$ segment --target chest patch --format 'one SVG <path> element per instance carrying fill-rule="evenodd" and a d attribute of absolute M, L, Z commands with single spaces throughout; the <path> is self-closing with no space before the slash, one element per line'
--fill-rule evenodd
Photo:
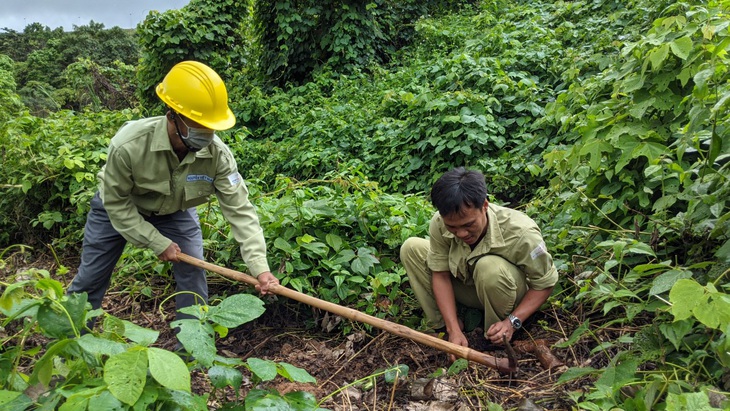
<path fill-rule="evenodd" d="M 187 175 L 186 180 L 188 182 L 204 181 L 209 183 L 213 183 L 213 178 L 209 176 L 205 175 L 195 174 L 194 174 Z"/>

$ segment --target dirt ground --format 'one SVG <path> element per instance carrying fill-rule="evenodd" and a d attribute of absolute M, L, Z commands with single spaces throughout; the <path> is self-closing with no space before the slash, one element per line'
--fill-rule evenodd
<path fill-rule="evenodd" d="M 580 381 L 559 385 L 554 384 L 568 367 L 589 365 L 599 367 L 607 363 L 606 353 L 591 354 L 591 342 L 575 344 L 567 349 L 549 348 L 556 364 L 543 364 L 535 352 L 517 352 L 518 368 L 514 373 L 502 373 L 484 365 L 471 362 L 466 369 L 454 375 L 433 376 L 440 370 L 446 370 L 451 364 L 447 354 L 435 349 L 363 324 L 352 323 L 353 332 L 345 335 L 337 328 L 328 334 L 315 324 L 325 315 L 297 302 L 281 300 L 267 303 L 267 310 L 260 318 L 235 329 L 216 343 L 220 355 L 244 360 L 251 357 L 289 363 L 306 370 L 316 379 L 316 383 L 306 384 L 292 383 L 282 377 L 255 387 L 244 376 L 244 383 L 238 395 L 231 389 L 211 393 L 209 409 L 216 409 L 227 401 L 243 398 L 251 388 L 273 388 L 282 394 L 294 391 L 306 391 L 315 395 L 318 400 L 326 398 L 321 407 L 332 410 L 487 410 L 492 403 L 501 405 L 505 410 L 569 410 L 574 403 L 570 399 L 569 392 L 582 390 Z M 169 325 L 173 318 L 173 304 L 168 300 L 162 314 L 158 307 L 167 295 L 145 296 L 139 293 L 111 289 L 102 304 L 106 312 L 162 332 L 156 346 L 172 350 L 177 342 Z M 513 346 L 518 347 L 520 343 L 541 340 L 551 345 L 570 335 L 573 330 L 568 324 L 581 324 L 574 312 L 569 319 L 554 311 L 535 315 L 513 339 Z M 487 345 L 480 328 L 468 333 L 471 348 L 499 358 L 506 358 L 507 354 L 502 347 Z M 374 379 L 368 377 L 394 365 L 408 365 L 408 374 L 392 383 L 386 383 L 382 376 Z M 193 371 L 193 391 L 198 394 L 209 393 L 213 391 L 203 371 Z M 223 292 L 228 295 L 246 291 L 246 285 L 234 285 L 235 290 L 230 290 L 231 284 L 213 280 L 211 284 L 211 296 L 221 292 L 220 287 L 229 287 Z M 157 284 L 149 284 L 153 290 L 164 289 L 169 278 L 152 277 Z M 69 283 L 73 275 L 72 271 L 58 279 Z M 46 269 L 54 273 L 55 263 L 46 261 Z M 597 338 L 614 339 L 618 335 L 604 335 Z M 44 268 L 37 260 L 29 267 Z M 74 267 L 73 261 L 65 266 Z"/>
<path fill-rule="evenodd" d="M 455 375 L 432 376 L 441 369 L 445 371 L 451 364 L 448 354 L 435 349 L 363 324 L 352 323 L 354 332 L 344 336 L 337 328 L 329 333 L 313 325 L 313 318 L 324 318 L 324 312 L 313 312 L 311 308 L 298 302 L 280 301 L 266 303 L 267 312 L 256 320 L 230 331 L 229 335 L 217 342 L 218 352 L 227 357 L 245 359 L 252 357 L 288 363 L 306 370 L 318 381 L 312 384 L 292 383 L 282 377 L 255 387 L 245 379 L 239 398 L 253 388 L 272 388 L 283 394 L 293 391 L 306 391 L 315 395 L 318 400 L 328 397 L 322 406 L 331 410 L 487 410 L 490 403 L 500 404 L 505 410 L 569 410 L 573 404 L 567 392 L 581 389 L 580 384 L 554 385 L 561 373 L 571 366 L 594 364 L 597 359 L 588 356 L 589 349 L 549 349 L 555 360 L 563 364 L 543 365 L 534 352 L 518 352 L 518 370 L 514 373 L 501 373 L 487 366 L 471 362 L 466 369 Z M 173 319 L 171 306 L 166 309 L 167 318 L 162 318 L 154 302 L 127 294 L 120 298 L 105 298 L 104 309 L 118 317 L 132 319 L 140 325 L 162 331 L 158 346 L 171 350 L 176 342 L 168 323 Z M 545 330 L 565 328 L 566 319 L 539 313 L 513 338 L 513 346 L 518 347 L 520 343 L 540 340 L 553 344 L 559 340 L 554 332 Z M 499 358 L 507 358 L 504 348 L 486 344 L 481 328 L 468 332 L 471 348 Z M 408 365 L 408 374 L 393 384 L 385 382 L 382 376 L 368 382 L 368 377 L 393 365 Z M 193 372 L 193 391 L 200 394 L 212 391 L 203 372 Z M 209 404 L 212 410 L 237 397 L 232 390 L 214 393 Z M 211 295 L 215 294 L 216 285 L 211 283 Z M 241 285 L 239 292 L 246 291 L 245 286 Z M 565 330 L 567 336 L 573 330 Z"/>

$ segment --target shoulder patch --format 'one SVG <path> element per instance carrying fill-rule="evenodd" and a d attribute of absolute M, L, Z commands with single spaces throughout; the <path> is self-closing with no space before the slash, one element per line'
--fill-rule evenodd
<path fill-rule="evenodd" d="M 232 186 L 236 186 L 241 183 L 242 179 L 242 176 L 237 172 L 232 174 L 231 174 L 227 177 Z"/>
<path fill-rule="evenodd" d="M 544 242 L 541 242 L 536 248 L 531 251 L 530 255 L 532 259 L 533 260 L 534 260 L 541 256 L 545 254 L 547 254 L 547 250 L 546 246 Z"/>

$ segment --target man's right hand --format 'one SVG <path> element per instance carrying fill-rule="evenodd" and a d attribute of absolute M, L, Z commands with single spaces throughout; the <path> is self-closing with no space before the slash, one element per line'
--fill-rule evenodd
<path fill-rule="evenodd" d="M 448 333 L 449 342 L 458 345 L 465 347 L 468 347 L 468 341 L 464 333 L 460 330 Z M 456 356 L 452 354 L 449 355 L 451 362 L 456 361 Z"/>
<path fill-rule="evenodd" d="M 177 262 L 179 261 L 177 256 L 181 251 L 180 247 L 176 243 L 172 242 L 164 252 L 158 255 L 158 258 L 163 261 Z"/>

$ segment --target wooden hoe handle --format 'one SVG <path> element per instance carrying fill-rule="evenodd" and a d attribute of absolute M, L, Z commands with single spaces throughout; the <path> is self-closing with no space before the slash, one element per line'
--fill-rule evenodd
<path fill-rule="evenodd" d="M 428 335 L 398 324 L 369 315 L 347 307 L 342 306 L 307 295 L 279 285 L 269 289 L 272 293 L 289 298 L 352 320 L 368 324 L 388 332 L 437 349 L 455 356 L 479 363 L 505 373 L 516 371 L 517 367 L 516 363 L 513 359 L 499 358 Z M 258 285 L 258 280 L 251 276 L 244 273 L 212 264 L 179 252 L 177 258 L 181 261 L 221 275 L 230 279 L 246 283 L 253 286 Z"/>

